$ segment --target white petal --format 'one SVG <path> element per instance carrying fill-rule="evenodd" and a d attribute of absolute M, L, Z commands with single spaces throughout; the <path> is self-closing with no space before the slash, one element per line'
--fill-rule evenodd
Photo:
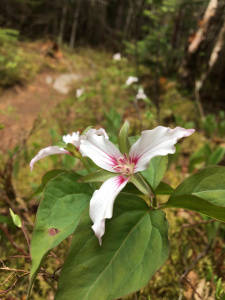
<path fill-rule="evenodd" d="M 76 92 L 76 96 L 77 98 L 81 97 L 82 93 L 83 95 L 84 89 L 85 88 L 80 88 L 82 89 L 77 89 Z"/>
<path fill-rule="evenodd" d="M 69 152 L 62 148 L 60 148 L 57 146 L 50 146 L 48 147 L 43 149 L 39 151 L 39 153 L 31 160 L 30 165 L 31 171 L 32 171 L 34 163 L 35 163 L 41 159 L 47 156 L 55 154 L 69 154 Z"/>
<path fill-rule="evenodd" d="M 105 130 L 106 129 L 101 128 L 97 130 L 95 129 L 93 129 L 92 128 L 88 130 L 86 134 L 88 136 L 92 134 L 95 134 L 99 136 L 103 135 L 105 138 L 109 139 L 108 135 Z"/>
<path fill-rule="evenodd" d="M 80 135 L 79 131 L 75 132 L 71 133 L 73 134 L 64 135 L 62 139 L 63 139 L 63 140 L 66 144 L 71 143 L 77 147 L 79 147 L 80 142 L 78 141 L 80 140 L 79 133 Z"/>
<path fill-rule="evenodd" d="M 113 144 L 107 139 L 103 136 L 99 136 L 90 132 L 89 131 L 86 135 L 86 139 L 81 139 L 81 144 L 79 150 L 82 155 L 91 158 L 95 164 L 104 169 L 113 172 L 117 172 L 112 168 L 117 165 L 117 159 L 122 156 L 122 155 L 115 145 Z"/>
<path fill-rule="evenodd" d="M 162 156 L 175 153 L 175 149 L 174 145 L 176 144 L 178 139 L 191 135 L 196 130 L 192 129 L 186 129 L 179 127 L 174 128 L 176 129 L 171 129 L 167 127 L 159 126 L 152 130 L 143 131 L 140 139 L 136 143 L 132 145 L 129 155 L 132 159 L 135 164 L 134 172 L 142 171 L 148 168 L 149 162 L 153 157 L 158 156 Z"/>
<path fill-rule="evenodd" d="M 132 84 L 133 82 L 137 82 L 138 80 L 138 78 L 137 77 L 129 76 L 127 79 L 125 84 L 128 85 Z"/>
<path fill-rule="evenodd" d="M 147 97 L 144 92 L 143 88 L 139 88 L 138 91 L 137 96 L 136 94 L 136 99 L 141 99 L 145 100 Z"/>
<path fill-rule="evenodd" d="M 113 59 L 116 60 L 121 60 L 121 54 L 119 53 L 117 53 L 113 55 Z"/>
<path fill-rule="evenodd" d="M 90 202 L 90 217 L 94 224 L 92 228 L 99 240 L 101 246 L 101 238 L 105 232 L 105 218 L 109 219 L 112 218 L 114 201 L 119 193 L 125 186 L 129 179 L 124 177 L 123 175 L 119 175 L 111 178 L 104 182 L 100 188 L 100 189 L 95 191 Z"/>

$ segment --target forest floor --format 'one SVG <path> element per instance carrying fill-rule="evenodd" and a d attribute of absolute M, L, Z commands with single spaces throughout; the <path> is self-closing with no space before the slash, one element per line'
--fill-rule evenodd
<path fill-rule="evenodd" d="M 149 96 L 148 102 L 140 101 L 138 111 L 135 107 L 134 99 L 140 85 L 144 88 L 147 95 L 151 95 L 149 86 L 154 90 L 148 70 L 141 68 L 142 77 L 138 83 L 128 87 L 124 84 L 128 76 L 135 75 L 135 67 L 133 62 L 124 58 L 119 62 L 112 61 L 112 53 L 88 49 L 78 49 L 75 54 L 65 50 L 63 59 L 56 61 L 42 54 L 39 43 L 31 46 L 25 44 L 21 46 L 35 59 L 37 65 L 41 65 L 39 72 L 25 84 L 16 85 L 0 93 L 0 125 L 5 126 L 0 132 L 1 145 L 0 150 L 0 176 L 3 167 L 11 162 L 11 152 L 18 152 L 6 181 L 15 192 L 15 198 L 10 200 L 17 212 L 25 217 L 28 236 L 29 238 L 33 230 L 36 211 L 41 199 L 41 194 L 30 197 L 41 182 L 42 175 L 54 168 L 66 170 L 72 170 L 75 166 L 76 162 L 70 160 L 72 156 L 51 156 L 35 164 L 34 170 L 30 172 L 29 161 L 43 148 L 61 141 L 61 135 L 79 130 L 83 131 L 87 126 L 104 127 L 109 134 L 112 141 L 117 143 L 117 137 L 122 121 L 126 119 L 130 122 L 130 136 L 139 135 L 142 130 L 153 128 L 159 124 L 173 127 L 177 125 L 188 128 L 199 128 L 199 116 L 195 104 L 187 97 L 180 94 L 174 82 L 167 82 L 162 84 L 160 98 L 160 124 L 157 118 L 157 111 Z M 163 300 L 172 299 L 181 299 L 180 295 L 185 294 L 184 288 L 180 285 L 181 276 L 208 244 L 207 234 L 213 234 L 214 243 L 210 245 L 210 252 L 201 259 L 197 261 L 188 277 L 203 298 L 208 292 L 208 299 L 215 299 L 213 295 L 217 276 L 224 277 L 223 264 L 216 263 L 218 257 L 225 258 L 222 251 L 225 228 L 221 225 L 220 236 L 213 228 L 202 225 L 202 218 L 199 214 L 182 210 L 173 209 L 167 214 L 170 220 L 171 256 L 167 263 L 154 276 L 153 281 L 142 290 L 141 299 Z M 170 162 L 169 169 L 165 176 L 166 180 L 175 188 L 188 174 L 188 165 L 191 155 L 211 141 L 200 131 L 178 144 L 176 154 Z M 18 254 L 15 243 L 27 251 L 23 234 L 11 224 L 8 209 L 9 203 L 3 201 L 0 205 L 0 214 L 5 218 L 3 223 L 8 233 L 13 238 L 14 246 L 3 233 L 2 238 L 2 249 L 1 258 L 12 267 L 30 269 L 30 259 L 19 258 L 13 261 L 8 258 Z M 32 298 L 40 300 L 53 299 L 54 290 L 58 286 L 54 280 L 46 280 L 40 275 L 36 280 Z M 53 88 L 53 84 L 48 83 L 50 78 L 54 81 L 62 74 L 74 74 L 79 75 L 68 94 L 61 94 Z M 8 299 L 25 299 L 29 278 L 25 278 L 23 283 L 11 291 Z M 64 260 L 69 241 L 65 241 L 55 251 L 60 258 Z M 189 300 L 198 299 L 191 288 L 187 286 L 185 298 Z M 45 261 L 45 266 L 50 273 L 54 273 L 55 263 L 50 259 Z M 76 89 L 84 87 L 86 92 L 80 98 L 76 98 Z M 5 280 L 6 276 L 2 271 L 0 283 Z M 137 299 L 137 295 L 132 295 L 124 299 Z M 10 279 L 6 286 L 0 288 L 8 289 L 11 285 Z M 213 149 L 218 145 L 211 144 Z M 192 223 L 192 228 L 186 225 Z M 203 281 L 203 287 L 199 288 Z"/>
<path fill-rule="evenodd" d="M 4 91 L 0 97 L 0 117 L 1 123 L 5 126 L 4 130 L 0 131 L 1 149 L 4 153 L 8 150 L 13 148 L 25 139 L 27 139 L 28 136 L 33 127 L 34 122 L 40 113 L 43 117 L 51 106 L 51 108 L 64 100 L 65 100 L 65 95 L 61 94 L 55 90 L 53 88 L 50 84 L 46 83 L 46 78 L 50 76 L 53 78 L 58 76 L 59 74 L 51 72 L 44 72 L 38 75 L 26 86 L 22 86 L 17 85 Z"/>

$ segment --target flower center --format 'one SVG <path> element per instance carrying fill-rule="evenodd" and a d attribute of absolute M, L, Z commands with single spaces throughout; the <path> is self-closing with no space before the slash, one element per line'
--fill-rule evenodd
<path fill-rule="evenodd" d="M 124 155 L 124 156 L 118 158 L 117 161 L 117 165 L 112 168 L 116 171 L 116 172 L 121 173 L 125 175 L 130 176 L 133 174 L 134 170 L 134 165 L 136 164 L 132 163 L 132 159 L 125 154 Z"/>

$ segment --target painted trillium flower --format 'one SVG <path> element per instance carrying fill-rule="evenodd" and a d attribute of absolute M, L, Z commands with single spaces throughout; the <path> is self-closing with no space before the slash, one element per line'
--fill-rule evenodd
<path fill-rule="evenodd" d="M 92 228 L 99 240 L 101 246 L 101 239 L 105 232 L 105 218 L 109 219 L 112 218 L 114 201 L 119 193 L 129 181 L 133 181 L 137 173 L 148 168 L 151 159 L 156 156 L 163 156 L 175 153 L 175 145 L 180 138 L 186 137 L 194 133 L 195 129 L 186 129 L 179 127 L 172 129 L 163 126 L 159 126 L 152 130 L 143 131 L 140 138 L 134 143 L 130 149 L 129 154 L 122 154 L 114 144 L 104 137 L 104 135 L 99 136 L 89 131 L 86 135 L 86 140 L 81 140 L 80 149 L 80 153 L 84 156 L 91 158 L 96 165 L 105 170 L 112 172 L 112 177 L 108 179 L 101 185 L 100 189 L 95 191 L 90 202 L 90 216 L 94 224 Z M 116 172 L 118 175 L 114 176 Z"/>
<path fill-rule="evenodd" d="M 38 154 L 31 160 L 30 165 L 31 170 L 32 172 L 34 163 L 47 156 L 55 154 L 70 154 L 68 155 L 72 154 L 67 150 L 58 146 L 50 146 L 40 150 Z M 88 136 L 84 135 L 81 135 L 80 137 L 80 132 L 78 131 L 76 132 L 71 133 L 73 134 L 64 135 L 62 138 L 64 143 L 68 144 L 69 143 L 73 144 L 78 150 L 79 151 L 81 140 L 87 139 L 85 138 Z M 108 138 L 108 136 L 104 129 L 103 130 L 102 128 L 98 130 L 94 129 L 89 129 L 87 132 L 87 133 L 98 136 L 99 135 L 103 135 L 107 140 Z"/>
<path fill-rule="evenodd" d="M 79 89 L 77 89 L 76 92 L 76 98 L 77 98 L 81 97 L 84 92 L 85 89 L 83 88 Z"/>
<path fill-rule="evenodd" d="M 138 82 L 138 78 L 137 77 L 129 76 L 127 79 L 125 84 L 128 85 L 130 85 L 135 82 Z"/>
<path fill-rule="evenodd" d="M 143 100 L 147 99 L 147 97 L 145 93 L 144 92 L 143 88 L 139 88 L 138 91 L 137 95 L 136 96 L 137 101 L 138 100 L 142 99 Z"/>
<path fill-rule="evenodd" d="M 121 54 L 119 53 L 117 53 L 113 55 L 113 59 L 117 61 L 121 60 Z"/>

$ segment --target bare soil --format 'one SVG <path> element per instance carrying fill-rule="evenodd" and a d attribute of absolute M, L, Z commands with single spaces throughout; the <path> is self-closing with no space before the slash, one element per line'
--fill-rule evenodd
<path fill-rule="evenodd" d="M 0 131 L 0 150 L 3 154 L 7 152 L 7 150 L 12 149 L 17 145 L 27 138 L 33 126 L 35 120 L 41 112 L 42 116 L 53 107 L 65 99 L 66 95 L 61 94 L 54 90 L 53 87 L 45 82 L 46 77 L 50 76 L 55 79 L 59 74 L 46 72 L 37 75 L 35 79 L 30 84 L 25 87 L 16 86 L 4 91 L 0 95 L 0 125 L 4 125 L 4 129 Z"/>

